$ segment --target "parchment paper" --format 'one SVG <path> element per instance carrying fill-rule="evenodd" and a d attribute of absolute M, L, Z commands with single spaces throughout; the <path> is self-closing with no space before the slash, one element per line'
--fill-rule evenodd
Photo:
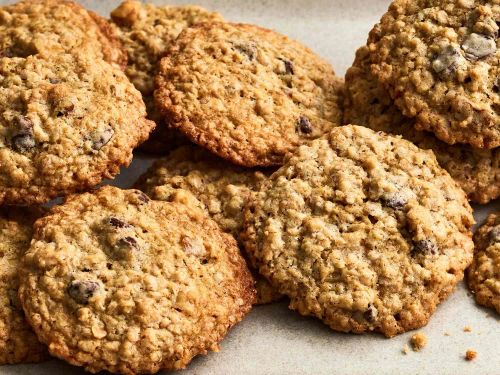
<path fill-rule="evenodd" d="M 302 317 L 288 309 L 286 303 L 256 307 L 245 320 L 234 328 L 222 343 L 220 352 L 196 358 L 182 375 L 199 374 L 327 374 L 331 375 L 350 374 L 483 374 L 500 375 L 500 319 L 493 311 L 478 307 L 462 283 L 448 300 L 441 304 L 427 326 L 421 329 L 428 337 L 428 345 L 420 352 L 401 353 L 412 332 L 388 339 L 376 334 L 354 335 L 334 332 L 315 319 Z M 365 42 L 369 31 L 388 7 L 389 0 L 269 0 L 249 1 L 226 0 L 222 1 L 208 0 L 179 1 L 175 4 L 194 3 L 221 12 L 228 20 L 254 23 L 277 30 L 306 44 L 319 54 L 330 60 L 339 76 L 352 64 L 356 48 Z M 82 370 L 55 360 L 43 364 L 0 367 L 0 375 L 37 374 L 47 375 L 84 374 Z M 129 187 L 154 160 L 137 154 L 133 164 L 111 183 L 123 187 Z M 84 0 L 83 5 L 106 16 L 117 5 L 118 1 Z M 478 223 L 482 222 L 487 213 L 500 208 L 500 201 L 484 207 L 475 207 L 475 218 Z M 465 362 L 464 355 L 467 348 L 478 351 L 478 357 L 473 362 Z M 462 330 L 469 325 L 473 332 L 466 333 Z M 166 4 L 166 0 L 159 0 L 156 4 Z M 13 2 L 0 0 L 0 5 Z"/>

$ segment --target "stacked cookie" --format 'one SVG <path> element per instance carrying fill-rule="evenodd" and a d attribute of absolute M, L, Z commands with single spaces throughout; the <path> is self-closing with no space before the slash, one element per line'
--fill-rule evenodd
<path fill-rule="evenodd" d="M 0 211 L 0 230 L 4 281 L 1 290 L 5 304 L 0 320 L 0 362 L 9 363 L 44 360 L 50 354 L 93 372 L 104 371 L 131 374 L 185 368 L 195 356 L 218 350 L 219 341 L 258 303 L 269 303 L 285 297 L 300 314 L 317 317 L 334 330 L 359 333 L 377 331 L 389 337 L 425 325 L 441 301 L 448 297 L 472 261 L 474 249 L 471 230 L 474 221 L 468 199 L 483 203 L 498 197 L 497 90 L 485 92 L 498 67 L 490 57 L 491 41 L 482 36 L 499 30 L 492 22 L 499 8 L 482 4 L 468 15 L 452 2 L 439 1 L 429 10 L 425 1 L 395 1 L 357 56 L 343 83 L 329 63 L 301 44 L 275 32 L 253 25 L 224 22 L 220 15 L 197 7 L 154 6 L 127 0 L 111 13 L 111 23 L 69 1 L 37 0 L 0 8 L 0 86 L 4 97 L 0 143 L 0 204 L 34 205 L 65 195 L 65 202 L 50 209 L 3 207 Z M 498 220 L 493 215 L 475 237 L 479 253 L 469 271 L 469 282 L 480 303 L 498 308 Z M 130 163 L 134 150 L 157 125 L 143 149 L 168 155 L 155 163 L 129 191 L 107 186 L 90 191 L 92 187 Z M 456 57 L 454 40 L 434 45 L 430 33 L 420 31 L 444 17 L 453 25 L 444 35 L 461 34 L 464 56 Z M 436 55 L 422 66 L 422 48 L 410 51 L 416 37 Z M 453 119 L 434 95 L 446 91 L 448 106 L 459 109 Z M 419 85 L 433 73 L 437 90 L 427 94 Z M 403 36 L 395 26 L 413 24 Z M 413 59 L 396 59 L 405 50 Z M 465 36 L 461 21 L 473 30 Z"/>
<path fill-rule="evenodd" d="M 500 6 L 487 1 L 458 2 L 454 1 L 411 1 L 394 1 L 389 10 L 372 30 L 366 46 L 358 49 L 353 66 L 348 70 L 346 77 L 346 98 L 344 122 L 367 126 L 375 130 L 400 135 L 424 149 L 432 150 L 440 163 L 462 187 L 471 201 L 484 204 L 500 196 L 500 124 L 499 112 L 500 98 L 498 84 L 499 56 L 498 41 Z"/>

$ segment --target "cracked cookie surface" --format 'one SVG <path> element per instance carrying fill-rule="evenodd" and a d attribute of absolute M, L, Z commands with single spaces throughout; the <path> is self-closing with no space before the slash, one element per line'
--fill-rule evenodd
<path fill-rule="evenodd" d="M 259 188 L 263 181 L 271 174 L 272 170 L 264 170 L 247 169 L 233 165 L 196 146 L 185 146 L 171 152 L 166 158 L 158 161 L 138 180 L 135 187 L 142 190 L 153 199 L 168 201 L 175 199 L 182 199 L 186 205 L 193 205 L 202 209 L 226 232 L 232 234 L 240 244 L 239 238 L 242 227 L 243 215 L 243 210 L 249 196 Z M 280 299 L 281 295 L 273 290 L 267 282 L 255 274 L 258 303 L 268 303 Z"/>
<path fill-rule="evenodd" d="M 0 41 L 0 57 L 25 57 L 41 53 L 82 53 L 98 59 L 103 59 L 122 68 L 126 66 L 127 54 L 118 40 L 107 21 L 95 13 L 85 9 L 73 1 L 49 0 L 31 0 L 21 2 L 11 5 L 0 7 L 0 33 L 2 37 Z"/>
<path fill-rule="evenodd" d="M 419 149 L 408 141 L 358 126 L 344 126 L 333 129 L 328 135 L 298 148 L 296 152 L 288 155 L 283 166 L 271 176 L 251 198 L 245 211 L 243 240 L 250 258 L 261 273 L 281 292 L 291 298 L 290 307 L 304 315 L 316 316 L 335 330 L 355 332 L 378 331 L 389 337 L 425 325 L 438 304 L 450 294 L 472 260 L 473 248 L 471 229 L 473 222 L 472 211 L 463 192 L 445 171 L 440 168 L 431 152 Z"/>
<path fill-rule="evenodd" d="M 345 89 L 344 123 L 366 126 L 374 130 L 399 135 L 415 144 L 420 148 L 432 150 L 441 166 L 446 169 L 468 195 L 469 200 L 477 203 L 484 204 L 500 196 L 500 148 L 490 150 L 480 149 L 464 144 L 449 145 L 435 137 L 432 133 L 416 130 L 414 126 L 415 120 L 404 117 L 394 104 L 388 93 L 370 72 L 370 60 L 367 47 L 361 47 L 357 52 L 353 66 L 346 72 Z"/>
<path fill-rule="evenodd" d="M 475 297 L 477 303 L 495 309 L 500 315 L 500 213 L 490 214 L 485 223 L 478 229 L 474 235 L 475 251 L 473 263 L 469 268 L 467 277 L 469 286 Z"/>
<path fill-rule="evenodd" d="M 24 313 L 17 294 L 19 282 L 18 278 L 21 259 L 25 252 L 29 247 L 32 235 L 32 223 L 41 216 L 42 210 L 33 208 L 27 209 L 8 207 L 0 209 L 0 277 L 1 281 L 0 288 L 0 364 L 11 364 L 33 362 L 39 362 L 49 358 L 45 345 L 41 344 L 24 318 Z"/>
<path fill-rule="evenodd" d="M 158 109 L 163 113 L 170 125 L 179 129 L 194 142 L 208 149 L 219 156 L 238 164 L 250 167 L 278 165 L 282 163 L 284 155 L 306 141 L 319 137 L 341 122 L 341 80 L 335 76 L 330 64 L 299 43 L 273 31 L 247 24 L 207 23 L 183 30 L 168 53 L 161 61 L 156 79 L 155 101 Z"/>
<path fill-rule="evenodd" d="M 145 119 L 146 111 L 140 94 L 129 81 L 123 72 L 102 60 L 74 54 L 58 54 L 46 56 L 36 55 L 25 58 L 0 58 L 0 111 L 1 115 L 0 134 L 0 204 L 24 204 L 43 203 L 55 197 L 90 188 L 105 178 L 111 178 L 119 172 L 119 167 L 131 163 L 133 148 L 145 140 L 154 126 L 153 122 Z"/>
<path fill-rule="evenodd" d="M 24 259 L 19 293 L 27 318 L 42 341 L 48 345 L 51 354 L 94 372 L 105 370 L 127 374 L 151 373 L 164 369 L 180 369 L 185 367 L 194 356 L 218 350 L 218 345 L 231 327 L 242 319 L 250 309 L 255 297 L 252 278 L 233 238 L 222 231 L 203 211 L 174 202 L 154 201 L 138 190 L 123 190 L 107 186 L 95 192 L 70 197 L 64 204 L 53 208 L 48 215 L 35 224 L 33 242 Z"/>
<path fill-rule="evenodd" d="M 153 99 L 154 83 L 154 77 L 158 62 L 183 29 L 190 27 L 201 22 L 223 21 L 222 16 L 215 12 L 211 12 L 199 6 L 157 6 L 153 4 L 146 4 L 133 0 L 126 0 L 111 12 L 111 18 L 118 29 L 117 33 L 124 47 L 128 53 L 128 64 L 125 71 L 132 82 L 142 94 L 148 110 L 149 118 L 157 122 L 158 126 L 151 135 L 150 139 L 141 146 L 143 150 L 156 153 L 164 153 L 178 145 L 181 139 L 179 132 L 166 126 L 156 112 Z"/>
<path fill-rule="evenodd" d="M 500 146 L 500 103 L 499 82 L 500 56 L 499 39 L 500 5 L 499 1 L 475 0 L 395 0 L 388 11 L 370 33 L 369 44 L 374 73 L 389 92 L 404 115 L 416 119 L 416 129 L 433 131 L 438 138 L 450 144 L 467 143 L 479 148 L 493 149 Z"/>

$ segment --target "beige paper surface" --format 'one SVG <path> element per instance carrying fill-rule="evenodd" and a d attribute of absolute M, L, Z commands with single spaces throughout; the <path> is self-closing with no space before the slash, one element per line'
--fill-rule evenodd
<path fill-rule="evenodd" d="M 500 318 L 491 310 L 478 308 L 462 283 L 451 297 L 439 307 L 427 326 L 421 329 L 429 338 L 428 344 L 421 352 L 404 355 L 401 351 L 413 333 L 407 333 L 388 340 L 376 333 L 360 336 L 333 332 L 316 319 L 304 318 L 287 309 L 286 303 L 258 307 L 241 323 L 234 328 L 222 343 L 220 352 L 197 358 L 182 374 L 267 374 L 326 374 L 330 375 L 351 374 L 448 374 L 453 375 L 470 373 L 496 375 L 500 374 Z M 261 0 L 257 1 L 233 0 L 201 0 L 185 1 L 179 0 L 176 4 L 195 2 L 210 9 L 220 11 L 228 20 L 254 23 L 277 30 L 306 44 L 319 54 L 331 61 L 337 73 L 343 75 L 352 62 L 356 48 L 365 43 L 369 30 L 385 11 L 390 1 L 385 0 Z M 40 374 L 47 375 L 84 374 L 82 370 L 55 360 L 43 364 L 0 367 L 0 374 Z M 121 174 L 112 184 L 128 188 L 154 159 L 137 156 L 129 168 L 123 170 Z M 107 16 L 119 1 L 87 0 L 82 4 Z M 500 209 L 500 201 L 475 211 L 476 221 L 480 223 L 488 212 Z M 464 353 L 471 348 L 478 352 L 478 358 L 472 362 L 465 362 Z M 471 326 L 472 332 L 467 333 L 462 330 L 466 326 Z M 153 1 L 158 4 L 167 4 L 166 0 Z M 13 2 L 0 0 L 0 5 Z"/>

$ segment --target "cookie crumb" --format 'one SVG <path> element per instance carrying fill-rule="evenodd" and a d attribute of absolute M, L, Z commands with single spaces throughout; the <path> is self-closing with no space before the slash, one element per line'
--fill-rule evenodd
<path fill-rule="evenodd" d="M 450 336 L 452 335 L 448 332 L 444 332 L 444 336 Z"/>
<path fill-rule="evenodd" d="M 427 337 L 424 333 L 418 332 L 412 336 L 410 340 L 410 342 L 412 346 L 413 351 L 419 351 L 424 348 L 427 344 Z"/>
<path fill-rule="evenodd" d="M 402 350 L 402 353 L 406 355 L 408 355 L 410 349 L 409 348 L 407 344 L 405 344 Z"/>
<path fill-rule="evenodd" d="M 465 326 L 463 329 L 464 332 L 472 332 L 472 328 L 469 326 Z"/>
<path fill-rule="evenodd" d="M 471 361 L 475 359 L 477 356 L 477 352 L 474 350 L 470 349 L 466 351 L 465 358 L 467 361 Z"/>

